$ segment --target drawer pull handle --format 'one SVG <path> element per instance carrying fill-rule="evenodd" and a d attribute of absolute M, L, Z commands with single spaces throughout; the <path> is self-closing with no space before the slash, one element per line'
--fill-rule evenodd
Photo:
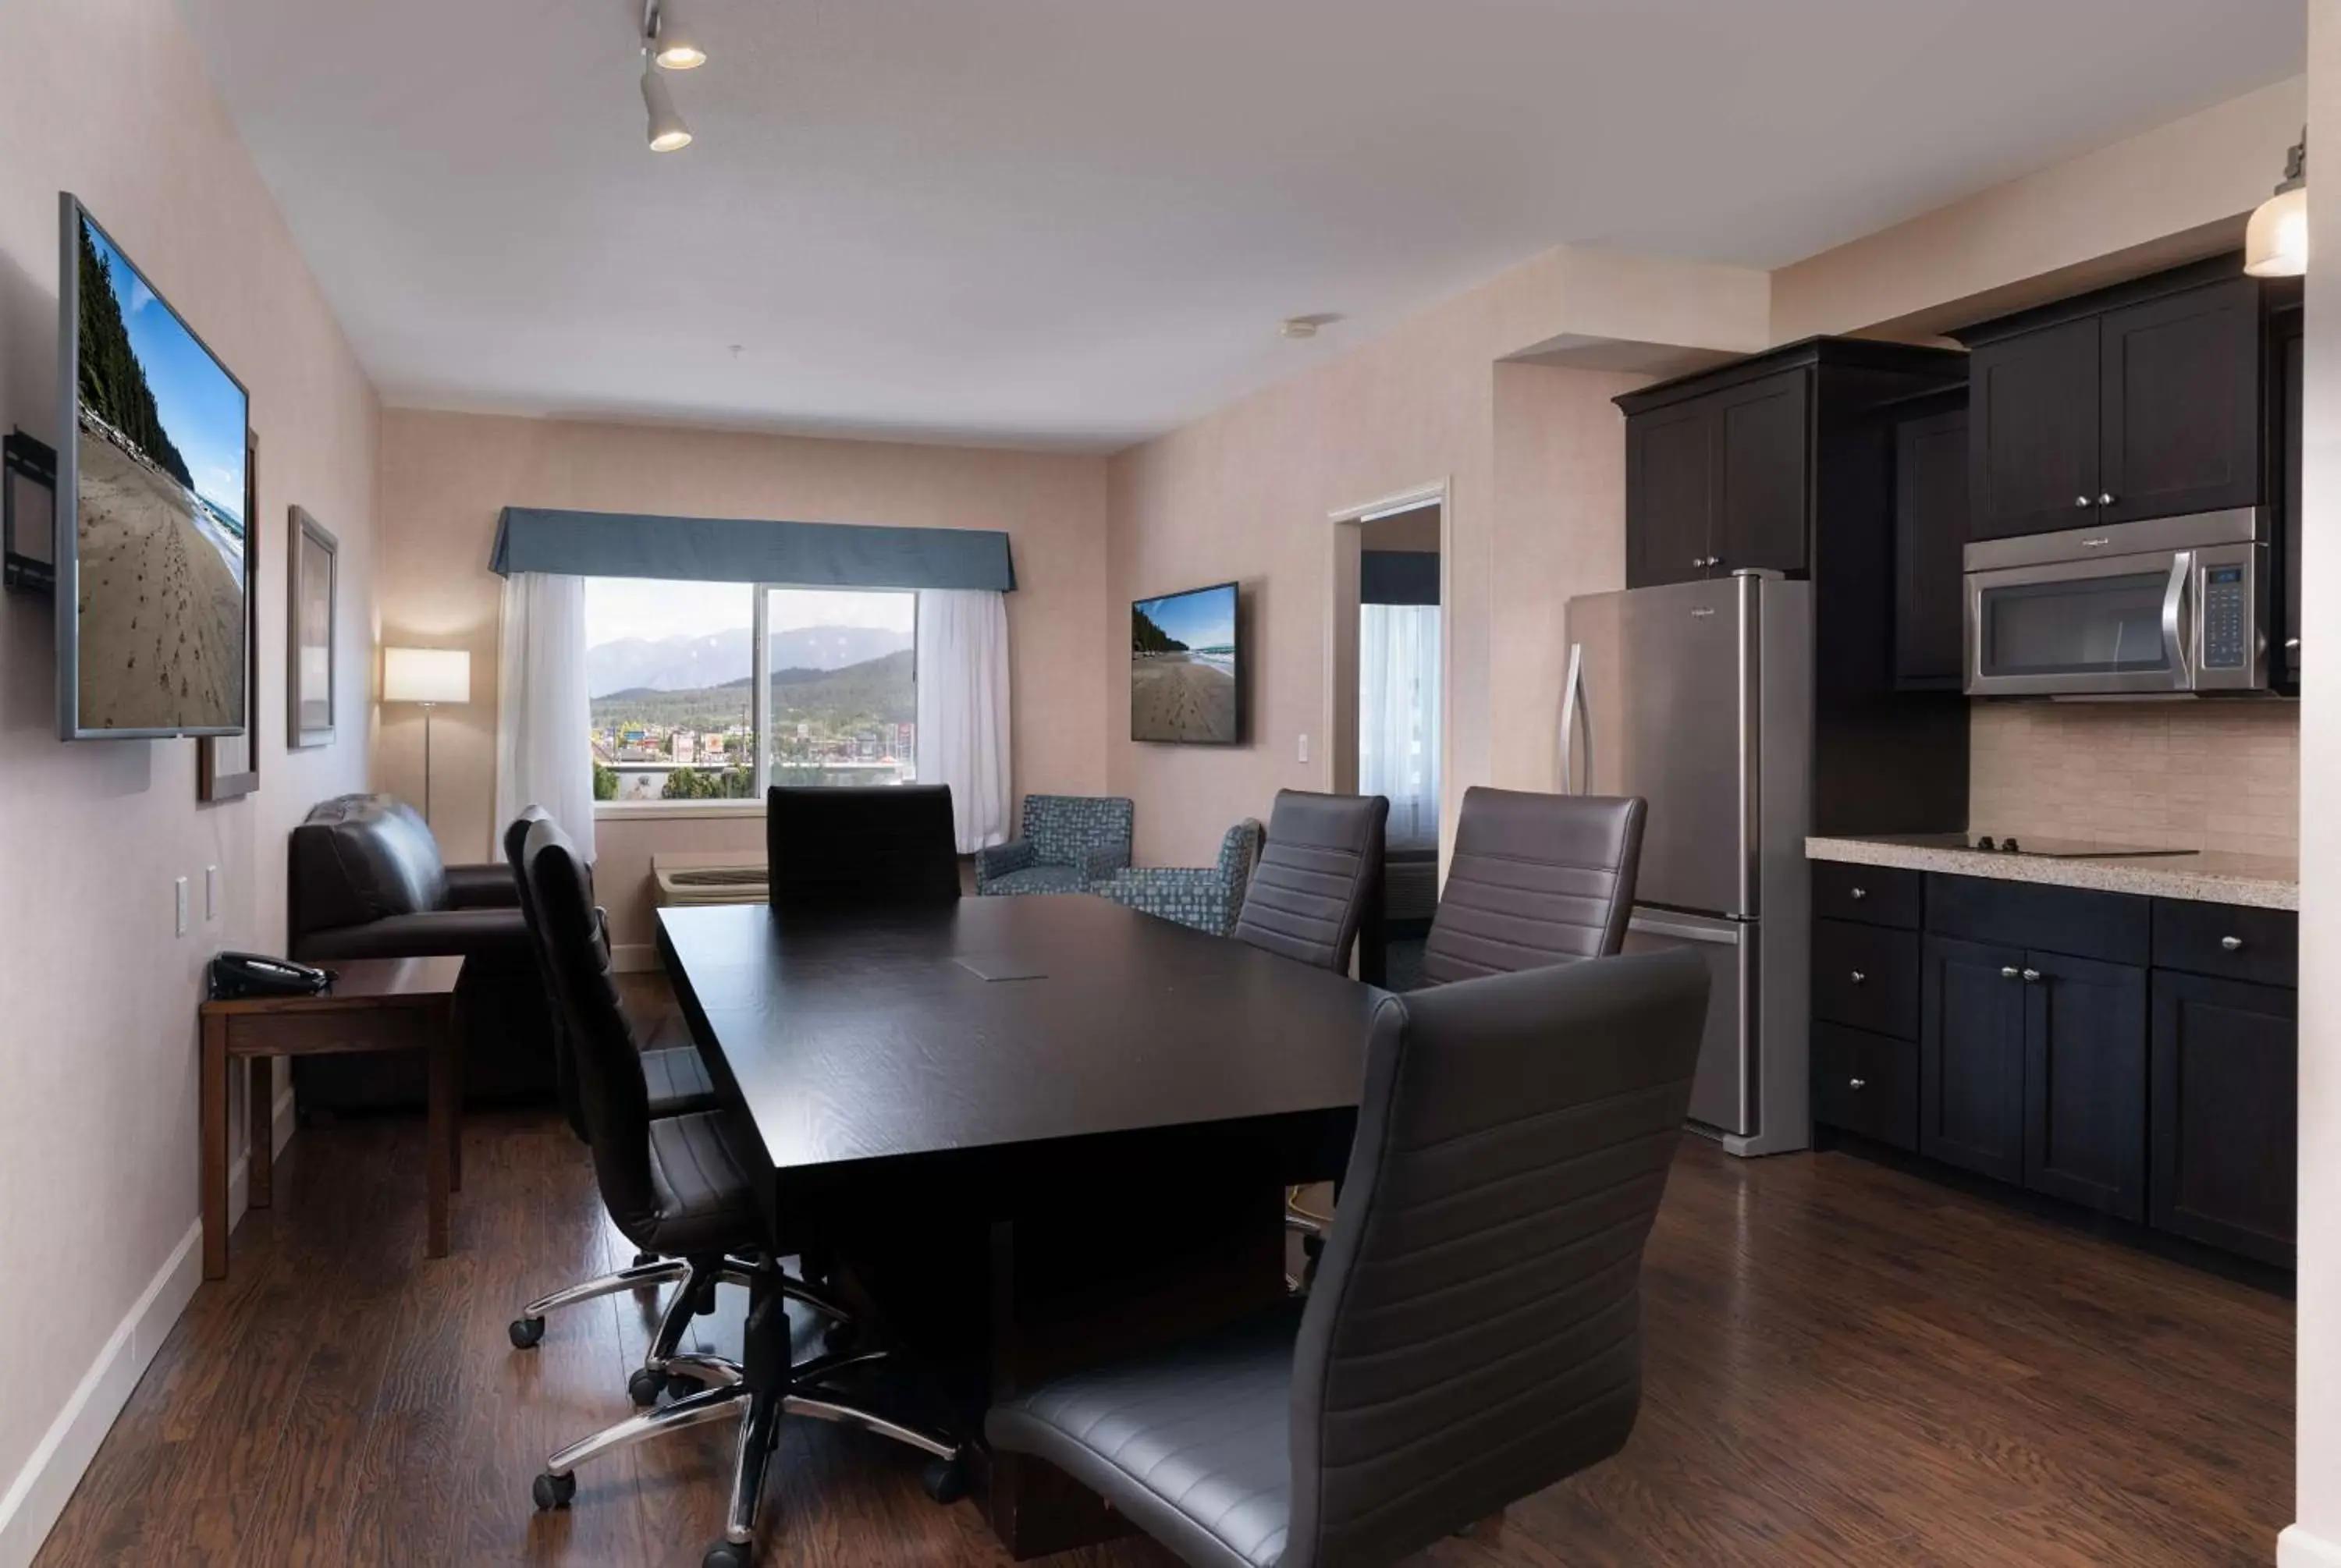
<path fill-rule="evenodd" d="M 1867 1087 L 1866 1079 L 1857 1077 L 1848 1079 L 1849 1087 L 1857 1091 L 1863 1089 Z"/>
<path fill-rule="evenodd" d="M 2041 979 L 2040 972 L 2034 968 L 2027 968 L 2022 972 L 2022 978 L 2027 983 L 2035 983 Z"/>
<path fill-rule="evenodd" d="M 1854 970 L 1849 972 L 1851 982 L 1856 985 L 1866 983 L 1867 976 L 1863 971 Z"/>
<path fill-rule="evenodd" d="M 2230 953 L 2241 950 L 2244 945 L 2243 940 L 2237 937 L 2231 935 L 2223 937 L 2220 940 L 2221 948 Z"/>
<path fill-rule="evenodd" d="M 1849 895 L 1850 898 L 1857 901 L 1864 899 L 1868 897 L 1867 888 L 1856 885 L 1849 889 Z"/>
<path fill-rule="evenodd" d="M 2019 979 L 2019 970 L 2013 967 L 2003 967 L 2000 971 L 2001 977 L 2006 979 Z"/>

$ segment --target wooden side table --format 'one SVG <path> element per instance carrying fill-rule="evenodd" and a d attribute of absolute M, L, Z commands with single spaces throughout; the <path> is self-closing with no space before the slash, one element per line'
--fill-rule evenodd
<path fill-rule="evenodd" d="M 228 1270 L 228 1081 L 232 1058 L 249 1059 L 248 1192 L 251 1208 L 269 1207 L 273 1189 L 273 1057 L 378 1051 L 419 1050 L 428 1055 L 427 1255 L 439 1258 L 448 1252 L 449 1194 L 461 1186 L 460 1109 L 461 1039 L 455 992 L 464 959 L 449 956 L 341 961 L 335 984 L 325 994 L 208 1000 L 201 1005 L 202 1205 L 204 1278 L 222 1279 Z"/>

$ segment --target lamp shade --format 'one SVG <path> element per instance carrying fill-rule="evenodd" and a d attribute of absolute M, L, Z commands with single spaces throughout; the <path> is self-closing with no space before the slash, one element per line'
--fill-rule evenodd
<path fill-rule="evenodd" d="M 2253 213 L 2246 229 L 2244 271 L 2252 276 L 2301 276 L 2306 269 L 2308 243 L 2307 190 L 2298 184 L 2271 196 Z"/>
<path fill-rule="evenodd" d="M 384 648 L 382 696 L 384 701 L 463 704 L 471 701 L 471 656 L 468 650 L 406 648 Z"/>

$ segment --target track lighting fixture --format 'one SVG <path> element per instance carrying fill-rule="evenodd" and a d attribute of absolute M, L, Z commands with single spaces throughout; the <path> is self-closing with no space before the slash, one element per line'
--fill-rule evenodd
<path fill-rule="evenodd" d="M 679 72 L 694 69 L 707 62 L 707 55 L 678 15 L 675 0 L 645 0 L 644 34 L 655 63 L 663 69 Z"/>
<path fill-rule="evenodd" d="M 647 138 L 651 151 L 668 154 L 689 146 L 693 136 L 676 107 L 667 84 L 646 50 L 641 87 L 648 115 Z"/>

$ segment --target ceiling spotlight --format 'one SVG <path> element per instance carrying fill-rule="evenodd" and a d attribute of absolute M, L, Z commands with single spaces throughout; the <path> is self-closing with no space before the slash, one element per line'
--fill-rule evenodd
<path fill-rule="evenodd" d="M 1281 336 L 1290 340 L 1304 340 L 1315 337 L 1322 327 L 1332 324 L 1342 319 L 1340 314 L 1332 313 L 1320 313 L 1288 318 L 1282 323 L 1280 329 Z"/>
<path fill-rule="evenodd" d="M 690 145 L 692 134 L 677 110 L 669 89 L 662 75 L 646 58 L 641 86 L 648 115 L 648 146 L 655 153 L 672 153 Z"/>
<path fill-rule="evenodd" d="M 653 59 L 660 67 L 675 72 L 694 69 L 706 63 L 708 57 L 677 15 L 672 0 L 645 0 L 644 33 L 652 46 Z"/>

